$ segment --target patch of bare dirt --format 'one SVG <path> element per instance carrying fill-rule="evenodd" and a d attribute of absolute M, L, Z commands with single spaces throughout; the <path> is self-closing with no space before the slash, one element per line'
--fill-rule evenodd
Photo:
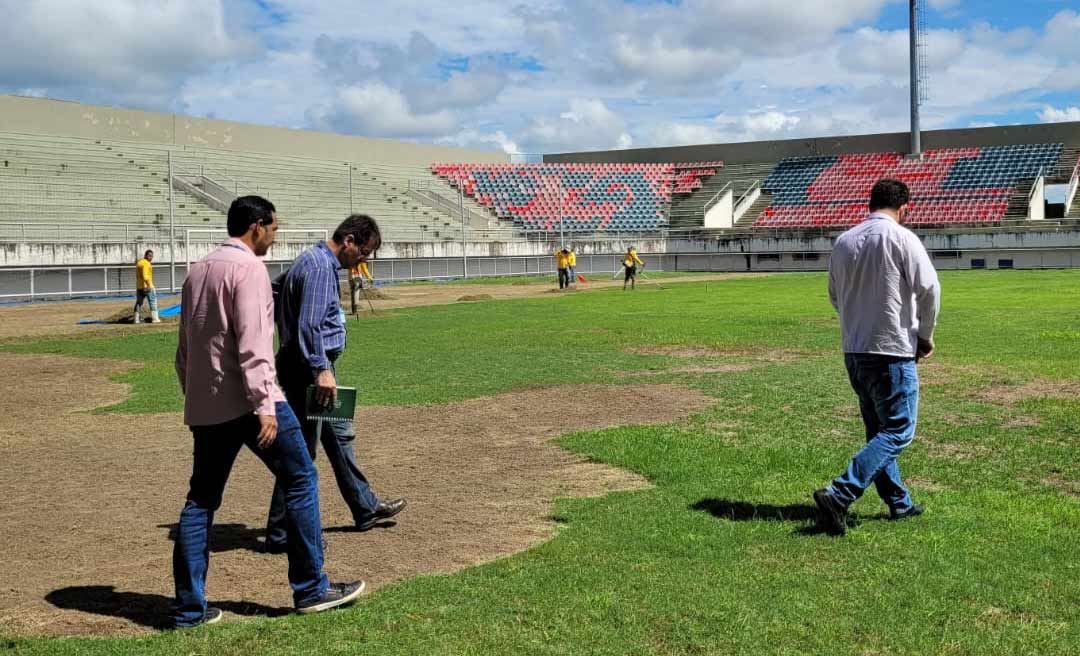
<path fill-rule="evenodd" d="M 1009 417 L 1005 420 L 1002 425 L 1007 428 L 1027 428 L 1038 427 L 1042 425 L 1041 419 L 1033 416 L 1020 414 Z"/>
<path fill-rule="evenodd" d="M 465 295 L 458 298 L 458 302 L 470 302 L 485 301 L 494 300 L 494 297 L 488 294 L 474 294 L 472 295 Z"/>
<path fill-rule="evenodd" d="M 78 326 L 79 319 L 104 319 L 133 304 L 130 298 L 103 301 L 81 301 L 40 303 L 20 305 L 0 306 L 0 340 L 58 335 L 117 334 L 134 326 Z M 389 291 L 373 287 L 370 298 L 377 312 L 387 308 L 401 308 L 455 303 L 463 295 L 488 295 L 494 300 L 540 297 L 556 286 L 554 274 L 551 283 L 520 281 L 525 284 L 464 284 L 440 283 L 417 285 L 396 285 Z M 772 275 L 764 273 L 730 273 L 726 274 L 705 274 L 668 279 L 664 279 L 664 285 L 697 282 L 715 282 Z M 574 286 L 581 291 L 621 286 L 621 281 L 593 280 Z M 178 297 L 161 298 L 163 305 L 171 305 Z M 342 297 L 345 309 L 350 308 L 347 294 Z M 362 301 L 363 311 L 368 313 L 367 301 Z M 176 327 L 164 325 L 172 330 Z"/>
<path fill-rule="evenodd" d="M 625 352 L 642 355 L 655 355 L 680 358 L 727 358 L 748 360 L 761 363 L 791 363 L 799 360 L 806 356 L 804 352 L 788 349 L 764 349 L 760 350 L 726 349 L 698 346 L 685 346 L 670 345 L 662 346 L 631 347 L 624 349 Z"/>
<path fill-rule="evenodd" d="M 931 478 L 925 477 L 914 477 L 906 479 L 906 484 L 917 492 L 939 492 L 944 490 L 945 486 Z"/>
<path fill-rule="evenodd" d="M 31 304 L 0 306 L 0 341 L 14 341 L 20 338 L 41 338 L 65 335 L 92 335 L 105 334 L 112 335 L 123 334 L 136 330 L 176 329 L 175 323 L 152 324 L 134 326 L 128 321 L 127 325 L 78 324 L 80 320 L 109 321 L 126 316 L 130 318 L 133 302 L 130 298 L 103 301 L 46 302 Z M 162 307 L 173 304 L 167 300 L 162 300 Z"/>
<path fill-rule="evenodd" d="M 8 464 L 0 481 L 0 554 L 0 633 L 28 635 L 125 635 L 145 633 L 160 625 L 172 595 L 170 529 L 178 519 L 190 473 L 191 439 L 178 414 L 139 416 L 85 414 L 85 410 L 124 399 L 126 387 L 106 380 L 126 365 L 56 356 L 0 354 L 0 369 L 19 385 L 8 385 L 0 402 L 0 461 Z M 363 407 L 357 417 L 359 460 L 378 493 L 388 498 L 406 496 L 410 505 L 393 527 L 362 533 L 349 532 L 351 520 L 323 456 L 319 455 L 322 512 L 327 548 L 327 571 L 333 579 L 365 578 L 372 589 L 422 574 L 449 572 L 518 552 L 552 536 L 558 526 L 550 518 L 552 498 L 639 488 L 647 483 L 633 473 L 593 463 L 550 444 L 552 437 L 572 431 L 673 421 L 710 406 L 711 399 L 678 385 L 637 385 L 632 396 L 618 386 L 583 385 L 521 391 L 440 406 L 399 408 Z M 287 612 L 291 604 L 284 557 L 258 553 L 273 480 L 253 454 L 244 450 L 238 459 L 216 518 L 208 599 L 226 608 L 230 617 Z"/>
<path fill-rule="evenodd" d="M 1080 481 L 1072 480 L 1066 478 L 1059 472 L 1055 471 L 1050 473 L 1043 481 L 1044 484 L 1058 490 L 1071 497 L 1080 499 Z"/>
<path fill-rule="evenodd" d="M 965 377 L 974 376 L 985 376 L 988 372 L 987 368 L 974 365 L 962 365 L 947 363 L 937 359 L 932 359 L 918 364 L 918 376 L 922 385 L 953 385 L 961 382 Z"/>
<path fill-rule="evenodd" d="M 658 370 L 620 371 L 615 374 L 617 378 L 635 378 L 641 376 L 656 376 L 674 374 L 705 374 L 728 373 L 740 373 L 754 369 L 755 365 L 747 363 L 730 363 L 714 365 L 698 365 L 679 367 L 670 369 Z"/>
<path fill-rule="evenodd" d="M 985 456 L 990 453 L 990 449 L 984 445 L 943 442 L 924 437 L 922 441 L 929 455 L 935 458 L 966 461 Z"/>
<path fill-rule="evenodd" d="M 396 297 L 384 291 L 377 287 L 366 287 L 359 293 L 359 299 L 361 303 L 365 302 L 365 298 L 369 300 L 394 300 Z M 351 289 L 346 285 L 342 285 L 342 292 L 340 297 L 340 301 L 343 307 L 349 307 L 351 300 Z"/>
<path fill-rule="evenodd" d="M 979 401 L 1011 407 L 1026 399 L 1035 398 L 1074 399 L 1080 396 L 1080 381 L 1070 381 L 1038 379 L 1023 383 L 1011 385 L 1000 383 L 995 383 L 974 392 L 971 396 Z"/>

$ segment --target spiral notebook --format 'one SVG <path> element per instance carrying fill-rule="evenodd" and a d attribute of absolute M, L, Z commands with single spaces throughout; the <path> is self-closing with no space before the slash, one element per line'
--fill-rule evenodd
<path fill-rule="evenodd" d="M 356 406 L 356 387 L 338 387 L 336 402 L 331 406 L 323 406 L 315 400 L 315 386 L 311 385 L 307 388 L 305 408 L 306 419 L 310 421 L 341 420 L 353 420 Z"/>

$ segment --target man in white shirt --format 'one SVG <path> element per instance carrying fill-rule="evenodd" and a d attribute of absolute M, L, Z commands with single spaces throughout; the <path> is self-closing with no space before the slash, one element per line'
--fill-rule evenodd
<path fill-rule="evenodd" d="M 916 363 L 934 352 L 933 334 L 940 303 L 940 287 L 935 269 L 918 237 L 904 227 L 910 195 L 907 186 L 899 180 L 882 179 L 871 190 L 869 218 L 841 235 L 836 241 L 830 261 L 829 298 L 839 314 L 845 359 L 850 382 L 857 395 L 868 442 L 851 460 L 846 471 L 825 488 L 816 491 L 813 496 L 818 509 L 820 525 L 833 534 L 845 534 L 847 509 L 873 484 L 882 500 L 888 505 L 892 520 L 921 515 L 924 507 L 915 504 L 902 482 L 896 457 L 914 440 L 919 392 Z"/>

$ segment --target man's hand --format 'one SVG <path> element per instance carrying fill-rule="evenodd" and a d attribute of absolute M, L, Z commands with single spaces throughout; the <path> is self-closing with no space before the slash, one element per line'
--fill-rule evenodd
<path fill-rule="evenodd" d="M 916 357 L 916 363 L 921 360 L 930 358 L 934 351 L 935 346 L 932 339 L 926 339 L 919 337 L 918 339 Z"/>
<path fill-rule="evenodd" d="M 257 437 L 257 446 L 264 449 L 272 445 L 276 438 L 278 425 L 277 420 L 275 415 L 257 415 L 260 423 L 260 431 Z"/>
<path fill-rule="evenodd" d="M 336 400 L 337 392 L 336 380 L 332 371 L 328 369 L 324 369 L 319 372 L 314 383 L 316 388 L 315 395 L 315 399 L 322 407 L 331 407 Z"/>

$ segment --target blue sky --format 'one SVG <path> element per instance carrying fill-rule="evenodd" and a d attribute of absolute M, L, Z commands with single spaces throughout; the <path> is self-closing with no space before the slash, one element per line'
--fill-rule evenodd
<path fill-rule="evenodd" d="M 315 0 L 0 0 L 5 57 L 0 60 L 0 91 L 275 125 L 518 152 L 549 152 L 902 131 L 907 127 L 907 2 L 903 0 L 677 0 L 532 0 L 481 0 L 440 3 L 423 0 L 335 3 Z M 927 129 L 1080 120 L 1080 7 L 1072 1 L 926 0 L 928 98 L 922 119 Z"/>

